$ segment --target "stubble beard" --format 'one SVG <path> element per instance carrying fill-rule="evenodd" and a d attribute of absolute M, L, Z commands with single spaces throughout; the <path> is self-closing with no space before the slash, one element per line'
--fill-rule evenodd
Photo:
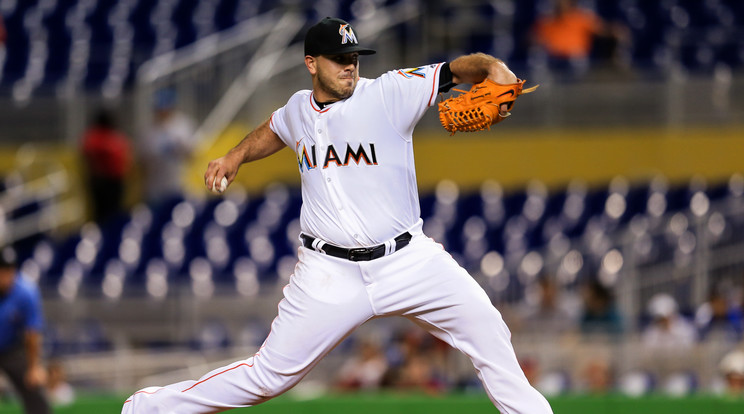
<path fill-rule="evenodd" d="M 357 82 L 356 78 L 356 74 L 351 75 L 355 77 L 352 80 L 351 85 L 347 86 L 345 84 L 346 79 L 341 79 L 337 78 L 333 79 L 325 73 L 319 72 L 318 75 L 318 82 L 319 86 L 325 93 L 338 100 L 348 99 L 353 93 Z"/>

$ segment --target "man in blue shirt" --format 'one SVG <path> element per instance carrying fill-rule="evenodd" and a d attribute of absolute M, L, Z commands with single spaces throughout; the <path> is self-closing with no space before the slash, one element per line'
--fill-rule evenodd
<path fill-rule="evenodd" d="M 43 318 L 40 295 L 36 287 L 19 276 L 15 264 L 15 254 L 9 247 L 0 251 L 0 370 L 4 371 L 23 401 L 26 414 L 44 414 L 52 412 L 43 392 L 43 386 L 46 380 L 46 373 L 41 361 L 41 354 Z"/>

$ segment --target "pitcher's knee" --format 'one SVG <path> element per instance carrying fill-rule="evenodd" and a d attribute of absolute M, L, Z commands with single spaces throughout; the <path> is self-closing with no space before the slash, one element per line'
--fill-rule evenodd
<path fill-rule="evenodd" d="M 298 377 L 289 375 L 284 375 L 280 373 L 272 372 L 261 375 L 256 379 L 255 388 L 255 396 L 262 402 L 264 402 L 281 395 L 293 387 L 301 379 Z"/>

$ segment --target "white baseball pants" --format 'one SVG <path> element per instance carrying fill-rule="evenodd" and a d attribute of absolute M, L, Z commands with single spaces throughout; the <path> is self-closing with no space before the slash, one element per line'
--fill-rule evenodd
<path fill-rule="evenodd" d="M 185 381 L 161 387 L 149 387 L 135 393 L 123 404 L 122 414 L 190 413 L 215 413 L 231 408 L 251 406 L 264 402 L 285 392 L 296 384 L 330 351 L 356 328 L 373 317 L 396 315 L 408 317 L 437 337 L 470 357 L 489 397 L 502 414 L 544 414 L 553 413 L 546 399 L 529 384 L 519 365 L 510 341 L 510 333 L 499 312 L 494 308 L 485 292 L 456 261 L 435 242 L 418 232 L 408 246 L 388 256 L 365 262 L 354 262 L 329 256 L 303 247 L 299 248 L 299 261 L 278 307 L 278 315 L 272 324 L 269 336 L 256 354 L 249 358 L 211 371 L 198 380 Z"/>

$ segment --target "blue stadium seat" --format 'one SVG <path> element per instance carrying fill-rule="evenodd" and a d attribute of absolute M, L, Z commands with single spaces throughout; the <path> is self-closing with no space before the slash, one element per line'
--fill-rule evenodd
<path fill-rule="evenodd" d="M 140 273 L 135 272 L 128 282 L 128 289 L 130 292 L 137 293 L 144 295 L 144 291 L 150 297 L 157 299 L 161 299 L 167 296 L 170 290 L 174 280 L 174 276 L 168 267 L 167 263 L 160 257 L 154 257 L 148 261 L 144 271 Z"/>
<path fill-rule="evenodd" d="M 135 50 L 134 60 L 140 63 L 151 57 L 155 42 L 155 31 L 150 22 L 150 17 L 158 1 L 140 0 L 130 15 L 129 19 L 134 29 L 133 41 Z"/>
<path fill-rule="evenodd" d="M 715 61 L 725 64 L 731 67 L 741 67 L 744 63 L 744 41 L 739 40 L 739 42 L 728 38 L 728 41 L 716 49 Z"/>
<path fill-rule="evenodd" d="M 54 247 L 55 252 L 53 261 L 47 273 L 47 281 L 56 288 L 57 283 L 62 275 L 65 265 L 69 259 L 75 256 L 75 249 L 81 238 L 79 234 L 75 234 L 60 242 Z"/>
<path fill-rule="evenodd" d="M 689 189 L 685 186 L 671 187 L 670 190 L 667 194 L 667 205 L 668 203 L 667 211 L 678 211 L 687 208 L 689 204 L 691 194 L 689 193 Z"/>
<path fill-rule="evenodd" d="M 98 2 L 92 13 L 86 19 L 91 31 L 91 36 L 90 51 L 85 83 L 86 87 L 95 87 L 101 84 L 107 75 L 111 64 L 111 52 L 113 40 L 113 34 L 111 26 L 108 23 L 110 13 L 114 5 L 114 2 Z"/>
<path fill-rule="evenodd" d="M 49 54 L 45 70 L 45 77 L 44 82 L 50 84 L 55 84 L 66 76 L 69 65 L 71 42 L 71 35 L 67 29 L 66 22 L 67 16 L 71 9 L 75 4 L 77 0 L 60 0 L 52 13 L 45 18 L 45 24 L 48 30 L 48 50 Z"/>
<path fill-rule="evenodd" d="M 119 249 L 122 238 L 122 230 L 125 224 L 128 220 L 122 217 L 118 217 L 101 226 L 101 245 L 98 251 L 95 262 L 91 268 L 91 277 L 87 282 L 94 284 L 98 284 L 103 276 L 106 264 L 112 259 L 119 257 Z"/>
<path fill-rule="evenodd" d="M 527 61 L 530 45 L 531 29 L 536 20 L 537 12 L 536 1 L 519 1 L 514 3 L 514 18 L 512 26 L 512 31 L 511 35 L 513 39 L 514 46 L 508 60 L 511 66 L 520 64 L 524 65 Z"/>
<path fill-rule="evenodd" d="M 626 198 L 626 210 L 620 220 L 624 224 L 629 222 L 633 217 L 646 211 L 646 207 L 648 196 L 648 185 L 637 185 L 630 188 L 629 192 Z"/>
<path fill-rule="evenodd" d="M 177 33 L 175 45 L 175 48 L 180 48 L 193 42 L 196 40 L 196 30 L 193 24 L 192 17 L 199 0 L 180 0 L 173 13 L 172 20 L 175 25 Z"/>
<path fill-rule="evenodd" d="M 721 23 L 720 16 L 716 13 L 716 9 L 710 6 L 712 2 L 696 0 L 678 0 L 680 6 L 686 10 L 690 19 L 690 28 L 705 28 L 719 25 Z"/>
<path fill-rule="evenodd" d="M 15 8 L 11 14 L 4 17 L 6 32 L 13 35 L 7 37 L 6 42 L 6 58 L 2 80 L 6 84 L 12 83 L 23 77 L 28 63 L 29 51 L 29 35 L 24 25 L 24 20 L 28 10 L 35 6 L 35 1 L 21 1 L 16 3 Z"/>
<path fill-rule="evenodd" d="M 665 37 L 671 24 L 668 10 L 663 9 L 661 5 L 657 2 L 638 1 L 637 5 L 646 22 L 643 28 L 634 30 L 632 34 L 633 41 L 632 50 L 633 60 L 635 64 L 647 67 L 655 67 L 654 54 L 665 46 Z"/>
<path fill-rule="evenodd" d="M 482 201 L 479 193 L 462 195 L 458 200 L 456 210 L 456 216 L 454 221 L 446 234 L 446 245 L 451 252 L 462 253 L 464 248 L 462 234 L 464 223 L 472 217 L 477 217 L 482 215 Z"/>
<path fill-rule="evenodd" d="M 626 17 L 626 11 L 623 7 L 628 7 L 630 2 L 621 2 L 615 1 L 601 0 L 595 2 L 595 12 L 605 20 L 610 22 L 623 21 Z"/>
<path fill-rule="evenodd" d="M 712 183 L 706 191 L 706 193 L 709 198 L 711 202 L 717 202 L 726 198 L 729 193 L 729 189 L 728 182 L 722 181 L 723 182 Z"/>
<path fill-rule="evenodd" d="M 214 21 L 216 28 L 218 31 L 227 29 L 234 26 L 237 22 L 236 19 L 237 7 L 240 0 L 221 0 L 219 3 L 215 11 Z"/>

